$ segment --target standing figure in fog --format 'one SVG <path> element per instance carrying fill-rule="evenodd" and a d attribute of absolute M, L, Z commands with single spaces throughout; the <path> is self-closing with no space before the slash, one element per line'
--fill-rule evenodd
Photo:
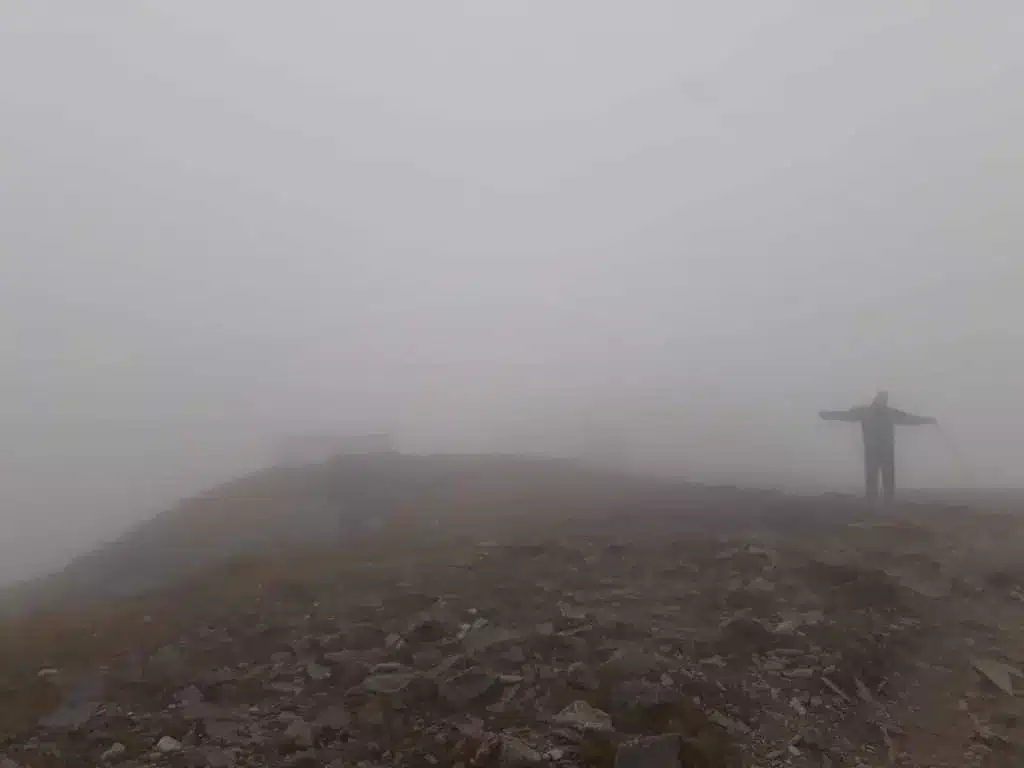
<path fill-rule="evenodd" d="M 883 391 L 878 393 L 870 405 L 855 407 L 845 411 L 821 411 L 820 415 L 822 419 L 834 421 L 857 422 L 861 424 L 863 438 L 866 492 L 867 498 L 876 498 L 878 494 L 878 479 L 881 474 L 884 497 L 888 500 L 894 498 L 895 488 L 895 426 L 911 426 L 937 424 L 937 419 L 917 416 L 888 406 L 888 393 Z"/>

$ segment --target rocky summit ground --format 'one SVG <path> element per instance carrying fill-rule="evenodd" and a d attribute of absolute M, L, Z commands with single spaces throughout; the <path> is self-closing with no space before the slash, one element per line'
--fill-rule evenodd
<path fill-rule="evenodd" d="M 492 528 L 439 525 L 377 535 L 347 548 L 241 561 L 154 595 L 77 615 L 38 617 L 7 625 L 2 642 L 2 766 L 360 766 L 454 767 L 613 766 L 620 768 L 717 768 L 721 766 L 1024 766 L 1018 665 L 1024 664 L 1024 581 L 1017 519 L 937 506 L 905 506 L 877 512 L 838 498 L 792 499 L 738 493 L 715 497 L 718 507 L 746 505 L 746 515 L 707 516 L 665 505 L 562 519 L 556 511 Z"/>

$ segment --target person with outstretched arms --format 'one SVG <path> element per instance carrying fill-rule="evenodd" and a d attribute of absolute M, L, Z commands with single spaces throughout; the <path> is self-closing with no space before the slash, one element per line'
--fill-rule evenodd
<path fill-rule="evenodd" d="M 895 493 L 895 426 L 914 426 L 936 424 L 937 419 L 918 416 L 888 406 L 888 393 L 882 391 L 877 394 L 871 404 L 842 411 L 821 411 L 820 416 L 824 420 L 860 423 L 862 431 L 863 441 L 866 497 L 873 499 L 878 497 L 879 476 L 885 500 L 893 500 Z"/>

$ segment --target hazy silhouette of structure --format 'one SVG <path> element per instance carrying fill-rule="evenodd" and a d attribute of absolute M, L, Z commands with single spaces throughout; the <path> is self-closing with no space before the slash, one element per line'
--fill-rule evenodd
<path fill-rule="evenodd" d="M 275 465 L 280 466 L 298 466 L 321 463 L 338 456 L 351 455 L 374 455 L 395 452 L 395 445 L 391 435 L 382 433 L 374 434 L 352 435 L 324 433 L 298 435 L 279 441 L 275 449 Z"/>
<path fill-rule="evenodd" d="M 819 414 L 822 419 L 832 421 L 857 422 L 861 424 L 864 450 L 865 490 L 867 498 L 877 498 L 879 475 L 885 499 L 895 498 L 895 427 L 924 425 L 938 423 L 934 418 L 917 416 L 888 406 L 888 392 L 882 391 L 877 394 L 871 404 L 852 408 L 844 411 L 823 411 Z"/>

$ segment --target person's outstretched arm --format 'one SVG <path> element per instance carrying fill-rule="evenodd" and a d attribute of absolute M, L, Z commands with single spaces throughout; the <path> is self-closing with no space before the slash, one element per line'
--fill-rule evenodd
<path fill-rule="evenodd" d="M 862 408 L 853 408 L 848 410 L 836 411 L 819 411 L 820 418 L 831 421 L 858 422 L 862 420 Z"/>
<path fill-rule="evenodd" d="M 893 423 L 897 425 L 906 426 L 932 425 L 937 423 L 936 418 L 918 416 L 907 412 L 896 409 L 889 409 L 892 415 Z"/>

